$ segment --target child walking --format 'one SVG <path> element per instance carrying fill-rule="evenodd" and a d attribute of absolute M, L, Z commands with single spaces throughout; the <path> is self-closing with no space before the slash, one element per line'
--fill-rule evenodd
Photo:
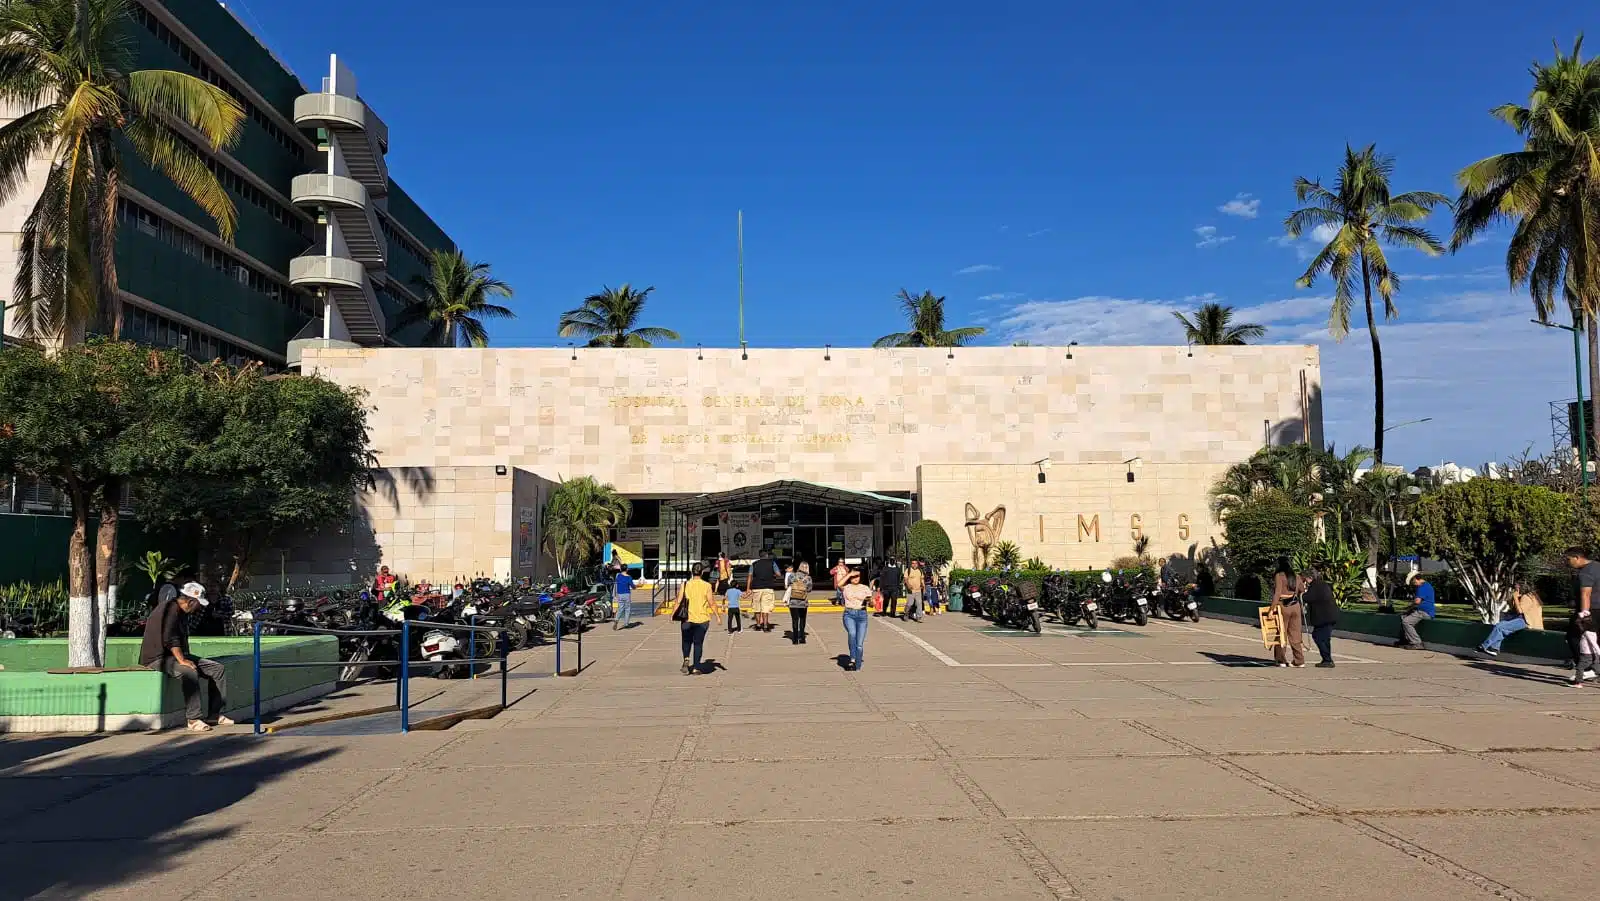
<path fill-rule="evenodd" d="M 730 584 L 726 590 L 726 603 L 728 618 L 728 625 L 727 630 L 729 634 L 742 631 L 742 624 L 740 606 L 740 601 L 742 593 L 740 589 Z"/>

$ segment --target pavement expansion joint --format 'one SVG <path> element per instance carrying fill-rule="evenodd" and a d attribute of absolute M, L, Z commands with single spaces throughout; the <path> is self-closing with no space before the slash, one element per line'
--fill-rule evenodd
<path fill-rule="evenodd" d="M 964 771 L 949 750 L 919 722 L 911 721 L 906 725 L 933 751 L 936 762 L 944 773 L 968 798 L 984 819 L 1000 824 L 1000 836 L 1045 888 L 1059 901 L 1082 898 L 1081 894 L 1071 882 L 1020 828 L 1017 824 L 1008 820 L 999 805 Z"/>

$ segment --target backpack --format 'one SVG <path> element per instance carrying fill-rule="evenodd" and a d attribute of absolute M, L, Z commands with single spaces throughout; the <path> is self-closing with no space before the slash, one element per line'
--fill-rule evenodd
<path fill-rule="evenodd" d="M 801 572 L 797 572 L 791 585 L 790 590 L 790 598 L 796 600 L 805 600 L 813 585 L 811 577 L 807 574 Z"/>

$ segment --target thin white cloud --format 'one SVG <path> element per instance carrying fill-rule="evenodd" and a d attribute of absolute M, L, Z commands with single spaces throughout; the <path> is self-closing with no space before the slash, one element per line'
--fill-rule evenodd
<path fill-rule="evenodd" d="M 1014 292 L 997 292 L 980 296 L 975 299 L 979 302 L 996 302 L 1020 299 L 1024 295 Z"/>
<path fill-rule="evenodd" d="M 960 275 L 967 275 L 999 271 L 1001 267 L 990 264 L 976 264 L 956 270 L 955 274 Z"/>
<path fill-rule="evenodd" d="M 1053 231 L 1053 229 L 1048 227 L 1028 233 L 1026 237 L 1030 239 L 1045 235 Z"/>
<path fill-rule="evenodd" d="M 1281 325 L 1325 320 L 1332 301 L 1330 296 L 1297 296 L 1235 308 L 1235 321 L 1269 325 Z"/>
<path fill-rule="evenodd" d="M 1228 215 L 1249 219 L 1253 219 L 1258 216 L 1261 200 L 1248 193 L 1238 193 L 1235 198 L 1217 207 L 1218 211 Z"/>
<path fill-rule="evenodd" d="M 1218 227 L 1207 225 L 1194 228 L 1195 235 L 1200 239 L 1194 245 L 1198 248 L 1206 249 L 1218 246 L 1234 240 L 1236 236 L 1218 235 Z"/>
<path fill-rule="evenodd" d="M 1295 249 L 1298 260 L 1309 260 L 1338 233 L 1338 227 L 1324 224 L 1314 227 L 1310 233 L 1297 240 L 1287 235 L 1273 236 L 1267 240 L 1278 247 Z"/>

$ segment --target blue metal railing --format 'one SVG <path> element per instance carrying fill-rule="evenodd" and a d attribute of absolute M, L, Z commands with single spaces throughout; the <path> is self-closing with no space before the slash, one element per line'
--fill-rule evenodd
<path fill-rule="evenodd" d="M 413 621 L 406 619 L 398 630 L 360 630 L 334 629 L 261 621 L 253 622 L 253 727 L 255 734 L 261 734 L 261 670 L 267 669 L 305 668 L 323 666 L 351 666 L 351 661 L 276 662 L 263 663 L 261 659 L 262 626 L 304 634 L 332 635 L 338 637 L 399 636 L 401 650 L 398 660 L 370 660 L 357 662 L 357 666 L 399 666 L 396 690 L 402 732 L 409 732 L 410 637 Z M 476 657 L 476 642 L 469 642 L 469 656 L 452 662 L 464 663 L 475 672 L 477 662 L 498 660 L 500 664 L 502 710 L 508 705 L 508 665 L 509 645 L 504 628 L 474 625 L 424 622 L 429 629 L 453 629 L 462 631 L 499 633 L 499 654 L 491 657 Z M 558 631 L 558 668 L 559 672 L 559 635 Z M 433 665 L 447 665 L 418 660 Z"/>

